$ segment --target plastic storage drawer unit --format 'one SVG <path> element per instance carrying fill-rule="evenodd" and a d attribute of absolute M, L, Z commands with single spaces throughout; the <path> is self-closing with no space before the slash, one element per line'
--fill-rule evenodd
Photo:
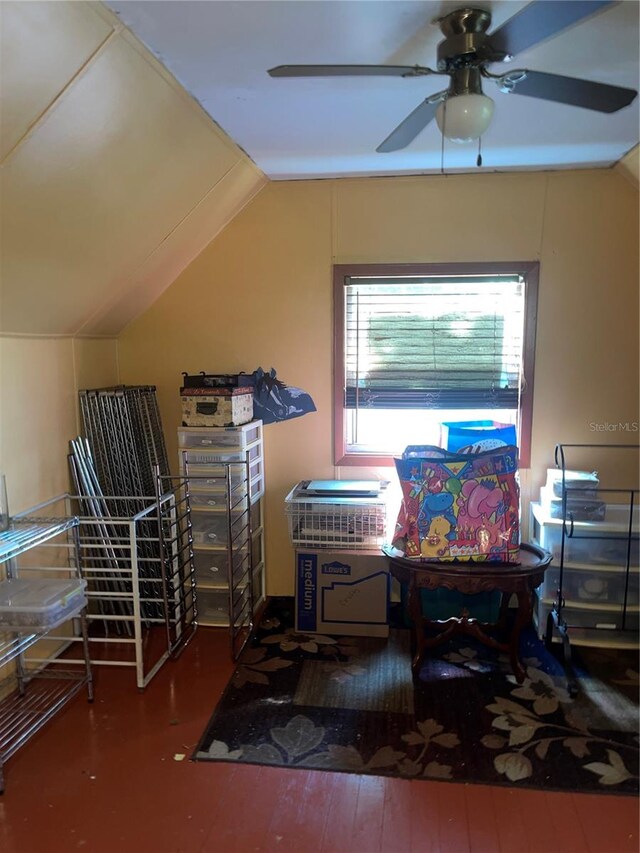
<path fill-rule="evenodd" d="M 198 622 L 202 625 L 245 625 L 251 585 L 256 592 L 254 607 L 264 599 L 264 534 L 261 498 L 265 492 L 265 479 L 263 449 L 263 429 L 261 420 L 252 420 L 240 425 L 229 427 L 182 426 L 178 431 L 179 472 L 189 478 L 196 592 L 198 600 Z M 229 540 L 228 506 L 231 510 L 232 532 Z M 232 615 L 229 611 L 231 590 L 233 594 Z M 230 578 L 230 560 L 234 567 Z M 227 495 L 229 481 L 231 494 Z"/>
<path fill-rule="evenodd" d="M 0 584 L 0 629 L 28 633 L 51 630 L 78 613 L 87 604 L 85 595 L 86 581 L 78 579 L 68 580 L 58 580 L 17 578 L 4 580 Z"/>

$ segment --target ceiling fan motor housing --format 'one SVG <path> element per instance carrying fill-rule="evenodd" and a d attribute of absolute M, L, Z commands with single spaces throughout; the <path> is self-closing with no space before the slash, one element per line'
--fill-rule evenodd
<path fill-rule="evenodd" d="M 465 8 L 450 13 L 437 21 L 445 37 L 443 41 L 439 43 L 437 50 L 437 70 L 441 72 L 451 72 L 464 67 L 478 65 L 486 61 L 492 53 L 487 35 L 487 31 L 491 23 L 491 13 L 479 9 Z"/>

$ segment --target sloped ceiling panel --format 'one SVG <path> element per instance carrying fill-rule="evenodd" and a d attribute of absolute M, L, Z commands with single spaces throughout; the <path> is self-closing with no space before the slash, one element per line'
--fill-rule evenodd
<path fill-rule="evenodd" d="M 15 2 L 2 4 L 2 26 L 0 30 L 0 94 L 2 102 L 2 120 L 0 124 L 0 159 L 4 159 L 9 152 L 55 99 L 113 31 L 113 26 L 87 3 L 63 2 Z"/>
<path fill-rule="evenodd" d="M 96 49 L 97 36 L 89 31 L 84 50 L 76 51 L 80 73 L 65 71 L 73 77 L 58 97 L 60 82 L 47 88 L 45 68 L 41 69 L 42 87 L 37 110 L 46 94 L 55 98 L 29 132 L 22 136 L 2 165 L 2 267 L 0 331 L 35 334 L 90 334 L 115 303 L 119 305 L 117 325 L 108 322 L 109 334 L 115 334 L 149 303 L 140 301 L 137 291 L 143 280 L 148 299 L 155 299 L 169 283 L 165 269 L 181 270 L 179 259 L 185 264 L 207 244 L 222 226 L 266 181 L 263 175 L 202 111 L 156 61 L 114 18 L 111 36 Z M 55 14 L 56 7 L 79 6 L 95 16 L 88 4 L 43 4 L 46 21 L 32 15 L 23 22 L 23 48 L 28 54 L 30 32 L 38 42 L 45 22 L 50 40 L 69 37 L 69 16 Z M 163 271 L 150 281 L 148 262 L 161 247 L 167 252 Z M 244 198 L 229 205 L 226 184 L 237 174 Z M 209 226 L 191 214 L 206 200 L 215 213 Z M 197 238 L 191 234 L 189 223 L 196 225 Z M 56 68 L 56 57 L 51 50 L 50 63 Z M 217 186 L 220 190 L 220 209 L 216 205 Z M 77 40 L 86 39 L 82 30 Z"/>
<path fill-rule="evenodd" d="M 219 181 L 208 195 L 190 212 L 188 216 L 148 258 L 132 278 L 132 283 L 126 286 L 80 330 L 81 334 L 113 336 L 117 334 L 134 318 L 139 316 L 151 306 L 161 292 L 166 289 L 202 250 L 229 222 L 262 187 L 263 183 L 257 183 L 255 169 L 246 161 L 241 160 Z M 213 282 L 212 287 L 225 285 Z"/>

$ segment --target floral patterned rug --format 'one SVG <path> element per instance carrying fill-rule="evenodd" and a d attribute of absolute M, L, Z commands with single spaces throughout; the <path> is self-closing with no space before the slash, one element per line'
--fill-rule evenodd
<path fill-rule="evenodd" d="M 193 756 L 194 760 L 240 762 L 384 775 L 567 790 L 634 794 L 638 792 L 638 667 L 637 654 L 584 649 L 577 665 L 580 689 L 576 698 L 570 698 L 561 665 L 531 630 L 523 633 L 521 651 L 528 678 L 519 686 L 511 674 L 508 658 L 464 637 L 429 651 L 416 685 L 411 678 L 408 630 L 392 627 L 389 639 L 297 634 L 293 629 L 293 599 L 273 599 L 252 645 L 246 648 Z"/>

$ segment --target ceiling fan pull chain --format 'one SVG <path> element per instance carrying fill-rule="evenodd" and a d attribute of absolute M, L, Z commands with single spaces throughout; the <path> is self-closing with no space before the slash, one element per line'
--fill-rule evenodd
<path fill-rule="evenodd" d="M 441 168 L 440 170 L 441 174 L 444 174 L 444 149 L 445 135 L 443 131 L 441 134 Z M 447 102 L 446 97 L 443 103 L 443 127 L 446 128 L 446 118 Z"/>
<path fill-rule="evenodd" d="M 480 136 L 478 139 L 478 154 L 476 163 L 477 167 L 482 167 L 482 163 L 483 163 L 482 159 L 481 146 L 482 137 Z"/>

